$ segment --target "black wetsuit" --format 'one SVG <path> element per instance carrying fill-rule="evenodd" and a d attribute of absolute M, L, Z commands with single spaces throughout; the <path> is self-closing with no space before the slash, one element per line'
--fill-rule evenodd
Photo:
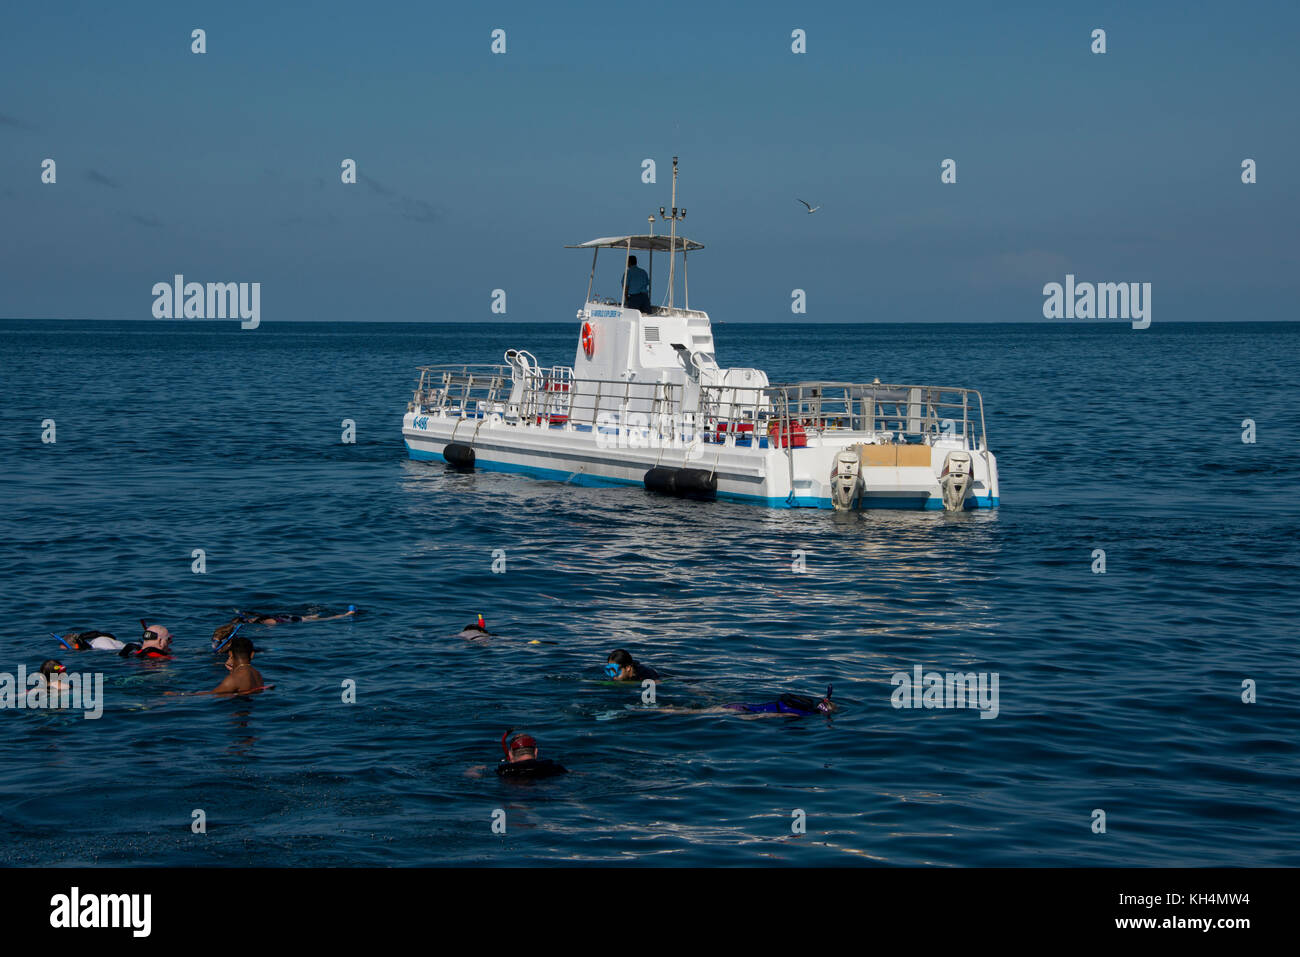
<path fill-rule="evenodd" d="M 824 713 L 820 707 L 821 701 L 807 696 L 788 694 L 783 694 L 775 701 L 752 704 L 729 704 L 724 707 L 749 713 L 773 713 L 792 714 L 802 716 L 808 716 Z"/>
<path fill-rule="evenodd" d="M 567 769 L 550 759 L 528 759 L 514 762 L 503 760 L 499 762 L 496 768 L 496 774 L 503 776 L 526 778 L 542 778 L 567 773 Z"/>
<path fill-rule="evenodd" d="M 303 617 L 298 615 L 286 614 L 273 614 L 241 613 L 239 617 L 240 621 L 246 623 L 260 623 L 269 619 L 277 623 L 294 623 L 303 621 Z"/>

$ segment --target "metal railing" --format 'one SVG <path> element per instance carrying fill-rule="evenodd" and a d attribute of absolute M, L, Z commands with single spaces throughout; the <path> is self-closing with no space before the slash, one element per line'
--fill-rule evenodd
<path fill-rule="evenodd" d="M 730 445 L 765 444 L 773 434 L 781 446 L 789 446 L 791 435 L 823 437 L 829 440 L 865 436 L 876 442 L 913 443 L 955 442 L 970 450 L 987 449 L 982 395 L 975 389 L 874 383 L 806 382 L 756 387 L 619 380 L 574 379 L 571 367 L 468 365 L 419 367 L 420 377 L 408 411 L 464 417 L 501 416 L 503 420 L 526 426 L 588 428 L 630 424 L 662 439 L 679 439 L 684 431 L 703 433 L 705 441 Z"/>
<path fill-rule="evenodd" d="M 954 440 L 973 450 L 987 447 L 982 395 L 976 390 L 958 387 L 887 384 L 879 383 L 806 382 L 774 385 L 763 390 L 774 419 L 787 430 L 795 426 L 820 432 L 847 431 L 857 433 L 873 433 L 879 438 L 887 437 L 897 442 L 931 442 L 943 439 Z"/>

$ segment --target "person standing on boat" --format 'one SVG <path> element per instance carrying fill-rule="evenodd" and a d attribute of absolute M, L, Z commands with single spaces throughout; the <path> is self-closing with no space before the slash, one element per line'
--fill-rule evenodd
<path fill-rule="evenodd" d="M 625 307 L 632 308 L 645 312 L 652 308 L 649 294 L 650 288 L 650 282 L 648 274 L 637 265 L 637 257 L 629 256 L 627 262 Z"/>

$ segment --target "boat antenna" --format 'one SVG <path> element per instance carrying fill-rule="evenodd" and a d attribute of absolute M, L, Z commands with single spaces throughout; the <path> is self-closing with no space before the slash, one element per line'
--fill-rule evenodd
<path fill-rule="evenodd" d="M 675 269 L 676 229 L 677 222 L 685 218 L 686 211 L 683 207 L 680 212 L 676 205 L 676 196 L 678 169 L 678 156 L 673 156 L 672 161 L 672 183 L 671 214 L 660 206 L 660 216 L 661 220 L 665 218 L 671 220 L 669 252 L 670 256 L 668 302 L 668 307 L 672 308 L 674 303 L 673 292 Z"/>
<path fill-rule="evenodd" d="M 655 217 L 653 213 L 648 216 L 650 241 L 649 258 L 649 278 L 651 291 L 653 289 L 653 255 L 654 249 L 653 245 Z"/>

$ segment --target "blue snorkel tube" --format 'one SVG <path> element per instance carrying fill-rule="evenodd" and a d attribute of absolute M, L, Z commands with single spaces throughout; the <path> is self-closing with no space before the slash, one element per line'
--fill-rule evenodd
<path fill-rule="evenodd" d="M 241 622 L 235 626 L 228 636 L 219 644 L 214 641 L 212 649 L 214 653 L 218 653 L 226 648 L 237 634 L 242 627 L 244 623 Z"/>

